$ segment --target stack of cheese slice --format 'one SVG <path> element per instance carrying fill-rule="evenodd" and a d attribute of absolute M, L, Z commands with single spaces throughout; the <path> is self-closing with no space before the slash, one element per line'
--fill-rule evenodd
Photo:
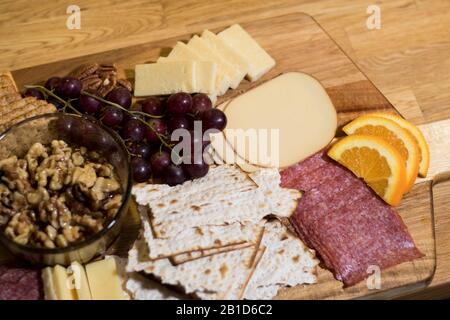
<path fill-rule="evenodd" d="M 44 286 L 45 300 L 124 300 L 129 298 L 127 293 L 122 288 L 123 280 L 118 267 L 117 258 L 113 257 L 107 257 L 106 259 L 93 262 L 85 266 L 74 261 L 67 269 L 57 264 L 54 268 L 48 267 L 42 270 L 42 277 Z"/>
<path fill-rule="evenodd" d="M 168 57 L 160 57 L 156 63 L 136 65 L 135 74 L 135 96 L 144 96 L 170 94 L 180 92 L 194 93 L 198 92 L 208 94 L 214 102 L 216 97 L 224 94 L 229 88 L 236 89 L 246 75 L 250 81 L 255 81 L 274 66 L 275 62 L 265 50 L 239 25 L 234 25 L 216 35 L 210 31 L 206 30 L 199 36 L 195 35 L 188 43 L 178 42 L 170 53 Z"/>
<path fill-rule="evenodd" d="M 211 299 L 270 298 L 277 294 L 279 288 L 284 286 L 315 282 L 315 270 L 317 263 L 313 253 L 295 236 L 288 234 L 286 227 L 277 220 L 267 221 L 266 217 L 272 216 L 282 220 L 288 218 L 295 209 L 300 195 L 298 191 L 280 187 L 280 175 L 276 169 L 263 169 L 248 175 L 236 166 L 224 165 L 210 168 L 210 172 L 204 177 L 172 187 L 165 185 L 143 184 L 136 185 L 132 191 L 136 201 L 139 205 L 138 209 L 142 222 L 141 236 L 130 251 L 127 272 L 142 272 L 152 275 L 163 284 L 181 287 L 184 293 L 203 299 Z M 145 285 L 134 279 L 126 286 L 134 288 L 133 296 L 152 296 L 154 288 L 147 292 L 142 291 Z M 265 282 L 266 274 L 280 267 L 280 271 L 271 279 Z M 292 277 L 288 274 L 298 268 L 301 273 Z M 254 273 L 258 277 L 251 282 Z M 258 266 L 261 261 L 263 270 Z"/>

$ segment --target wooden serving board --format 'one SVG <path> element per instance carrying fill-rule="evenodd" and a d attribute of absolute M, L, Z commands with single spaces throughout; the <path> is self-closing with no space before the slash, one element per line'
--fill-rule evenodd
<path fill-rule="evenodd" d="M 308 15 L 295 13 L 241 24 L 269 53 L 277 62 L 277 66 L 256 83 L 245 81 L 235 90 L 231 90 L 224 96 L 219 99 L 218 103 L 237 95 L 281 73 L 289 71 L 301 71 L 311 74 L 323 84 L 337 109 L 339 125 L 345 124 L 359 115 L 374 111 L 384 111 L 397 112 L 390 103 L 344 53 L 319 25 Z M 284 299 L 313 299 L 380 298 L 390 298 L 422 288 L 431 280 L 435 267 L 435 248 L 431 181 L 425 181 L 417 185 L 406 196 L 398 209 L 420 250 L 425 254 L 424 258 L 397 266 L 381 273 L 381 289 L 369 290 L 365 282 L 343 290 L 341 282 L 335 280 L 330 272 L 320 268 L 317 285 L 300 286 L 283 290 L 278 297 Z M 193 34 L 186 34 L 168 39 L 53 63 L 15 71 L 13 75 L 19 86 L 41 82 L 52 76 L 65 75 L 80 64 L 90 62 L 115 62 L 123 69 L 131 80 L 135 64 L 155 61 L 161 55 L 166 55 L 178 40 L 188 41 Z M 136 219 L 130 217 L 130 226 L 115 246 L 115 253 L 125 253 L 135 234 Z"/>

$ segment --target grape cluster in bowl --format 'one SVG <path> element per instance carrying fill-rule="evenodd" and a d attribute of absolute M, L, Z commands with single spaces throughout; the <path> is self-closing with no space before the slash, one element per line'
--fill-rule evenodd
<path fill-rule="evenodd" d="M 64 112 L 83 114 L 100 122 L 116 131 L 125 143 L 131 157 L 132 173 L 135 182 L 145 182 L 150 179 L 171 185 L 181 184 L 187 180 L 199 178 L 207 174 L 209 167 L 203 156 L 204 152 L 209 145 L 208 133 L 212 130 L 221 131 L 225 128 L 227 121 L 225 114 L 221 110 L 213 108 L 211 101 L 207 95 L 199 93 L 193 95 L 182 92 L 173 94 L 169 96 L 154 96 L 138 101 L 133 105 L 132 95 L 126 88 L 118 87 L 111 91 L 104 99 L 93 92 L 83 91 L 80 80 L 73 77 L 53 77 L 47 80 L 45 87 L 35 86 L 29 86 L 24 95 L 44 99 L 53 104 Z M 184 154 L 175 154 L 173 148 L 179 141 L 172 140 L 172 133 L 178 129 L 185 129 L 191 145 L 191 154 L 196 150 L 202 150 L 200 159 L 193 154 L 188 159 L 196 160 L 179 163 Z M 201 133 L 194 133 L 194 121 L 201 121 Z M 72 128 L 71 130 L 83 131 L 83 128 Z"/>

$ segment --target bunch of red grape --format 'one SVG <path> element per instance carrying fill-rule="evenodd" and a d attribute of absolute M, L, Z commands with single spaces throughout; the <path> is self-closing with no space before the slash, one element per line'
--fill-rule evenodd
<path fill-rule="evenodd" d="M 46 82 L 45 87 L 66 101 L 68 101 L 80 112 L 95 118 L 118 133 L 125 143 L 131 156 L 132 173 L 135 182 L 144 182 L 153 177 L 164 183 L 171 185 L 181 184 L 187 180 L 201 177 L 207 174 L 209 167 L 203 157 L 203 153 L 208 144 L 208 140 L 198 139 L 193 130 L 195 119 L 202 122 L 202 138 L 204 132 L 211 129 L 221 131 L 225 128 L 227 121 L 225 114 L 221 111 L 212 107 L 211 101 L 207 95 L 199 93 L 194 95 L 182 92 L 173 94 L 168 97 L 152 97 L 139 101 L 133 107 L 131 93 L 125 88 L 119 87 L 114 89 L 106 96 L 105 100 L 98 98 L 94 91 L 87 94 L 81 93 L 81 83 L 77 78 L 69 77 L 52 77 Z M 176 143 L 171 140 L 171 133 L 177 129 L 184 129 L 189 130 L 189 134 L 192 154 L 195 150 L 201 150 L 200 161 L 177 164 L 171 159 L 179 159 L 183 155 L 172 155 L 172 148 Z M 34 96 L 39 99 L 44 99 L 42 92 L 33 88 L 26 91 L 25 95 Z M 64 105 L 57 99 L 49 95 L 47 101 L 54 104 L 58 109 Z M 193 154 L 190 159 L 198 159 Z M 201 147 L 194 147 L 197 143 Z"/>

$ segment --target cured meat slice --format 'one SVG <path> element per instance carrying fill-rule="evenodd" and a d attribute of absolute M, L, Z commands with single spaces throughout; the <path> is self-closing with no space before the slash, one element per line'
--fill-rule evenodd
<path fill-rule="evenodd" d="M 367 277 L 367 271 L 370 266 L 377 266 L 383 269 L 424 256 L 417 248 L 407 229 L 398 213 L 375 194 L 364 183 L 345 168 L 327 158 L 324 150 L 299 163 L 281 172 L 282 186 L 297 189 L 305 192 L 299 202 L 291 221 L 301 239 L 309 246 L 316 250 L 326 267 L 332 271 L 337 279 L 344 282 L 345 286 L 352 286 Z"/>
<path fill-rule="evenodd" d="M 39 270 L 30 269 L 14 266 L 2 265 L 0 268 L 0 300 L 37 300 L 42 299 L 42 285 Z"/>

